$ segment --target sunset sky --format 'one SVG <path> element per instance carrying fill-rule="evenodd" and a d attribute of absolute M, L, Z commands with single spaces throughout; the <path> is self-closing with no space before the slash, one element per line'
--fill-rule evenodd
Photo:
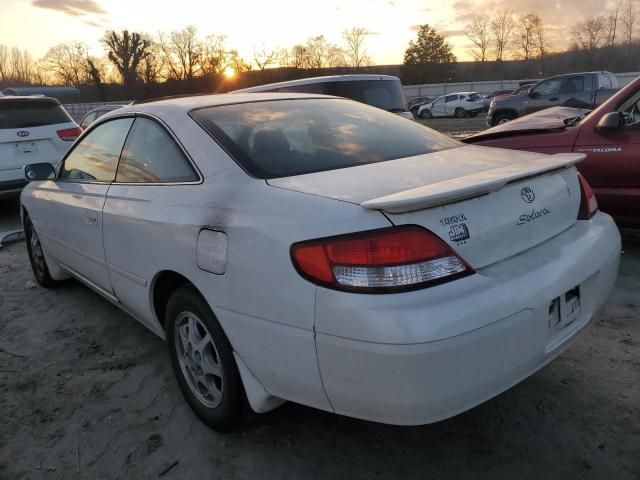
<path fill-rule="evenodd" d="M 571 24 L 584 16 L 604 14 L 610 0 L 454 0 L 352 0 L 346 1 L 262 0 L 258 1 L 238 0 L 228 1 L 166 0 L 0 0 L 0 43 L 28 49 L 38 58 L 49 48 L 58 43 L 73 40 L 84 41 L 98 55 L 101 51 L 99 40 L 105 29 L 127 29 L 151 33 L 181 29 L 188 25 L 195 25 L 202 35 L 227 34 L 229 47 L 237 49 L 249 60 L 255 47 L 289 47 L 311 36 L 324 35 L 330 42 L 339 43 L 344 29 L 354 26 L 363 27 L 373 33 L 367 40 L 367 48 L 375 64 L 393 64 L 402 62 L 403 53 L 410 39 L 415 38 L 415 25 L 426 23 L 433 25 L 449 39 L 459 60 L 470 59 L 468 42 L 462 29 L 476 14 L 489 14 L 503 8 L 519 13 L 535 12 L 541 16 L 549 28 L 553 47 L 559 50 L 567 46 Z"/>

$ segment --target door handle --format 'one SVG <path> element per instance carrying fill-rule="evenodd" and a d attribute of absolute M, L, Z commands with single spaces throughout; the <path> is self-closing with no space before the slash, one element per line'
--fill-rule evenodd
<path fill-rule="evenodd" d="M 90 210 L 88 210 L 87 213 L 86 219 L 89 224 L 94 226 L 97 225 L 98 221 L 98 212 Z"/>

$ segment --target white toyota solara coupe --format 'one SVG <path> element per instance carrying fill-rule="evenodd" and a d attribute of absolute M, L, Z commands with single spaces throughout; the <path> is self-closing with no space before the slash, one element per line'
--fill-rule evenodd
<path fill-rule="evenodd" d="M 621 245 L 618 231 L 610 216 L 599 212 L 592 190 L 575 168 L 582 154 L 545 155 L 465 145 L 411 121 L 350 100 L 312 95 L 251 93 L 166 99 L 120 108 L 98 119 L 75 143 L 56 172 L 49 163 L 28 165 L 24 173 L 31 181 L 22 194 L 22 215 L 33 272 L 39 284 L 50 288 L 68 276 L 77 278 L 166 339 L 173 367 L 184 396 L 201 419 L 218 430 L 234 426 L 249 405 L 255 412 L 265 412 L 288 400 L 335 413 L 391 424 L 412 425 L 434 422 L 458 414 L 502 392 L 541 368 L 565 349 L 602 306 L 616 279 Z"/>

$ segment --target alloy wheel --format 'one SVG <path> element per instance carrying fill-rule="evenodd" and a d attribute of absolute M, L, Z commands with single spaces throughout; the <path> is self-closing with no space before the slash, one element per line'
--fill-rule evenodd
<path fill-rule="evenodd" d="M 182 312 L 176 319 L 176 327 L 174 331 L 174 338 L 178 362 L 189 387 L 192 392 L 204 406 L 211 408 L 219 406 L 223 398 L 224 386 L 223 369 L 218 352 L 212 337 L 204 323 L 193 312 Z"/>

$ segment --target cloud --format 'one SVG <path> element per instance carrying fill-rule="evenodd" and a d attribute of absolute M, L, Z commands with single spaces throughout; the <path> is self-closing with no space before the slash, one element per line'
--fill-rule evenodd
<path fill-rule="evenodd" d="M 99 3 L 93 0 L 33 0 L 31 5 L 38 8 L 49 9 L 61 12 L 73 16 L 83 16 L 89 14 L 105 14 L 107 13 Z"/>

